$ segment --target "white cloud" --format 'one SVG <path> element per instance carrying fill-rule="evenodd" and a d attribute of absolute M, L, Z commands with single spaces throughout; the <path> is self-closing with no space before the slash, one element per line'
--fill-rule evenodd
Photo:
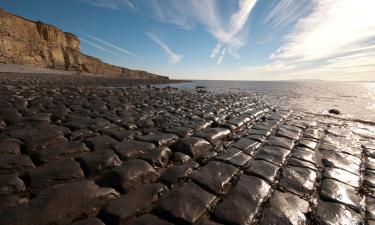
<path fill-rule="evenodd" d="M 90 38 L 95 41 L 106 45 L 123 53 L 127 54 L 137 57 L 139 56 L 137 55 L 136 54 L 125 49 L 108 42 L 104 40 L 99 38 L 92 35 L 88 35 L 90 34 L 86 35 Z"/>
<path fill-rule="evenodd" d="M 180 62 L 183 57 L 184 56 L 173 52 L 170 48 L 170 47 L 165 44 L 155 33 L 150 32 L 146 32 L 146 35 L 163 49 L 167 55 L 171 64 L 177 64 Z"/>
<path fill-rule="evenodd" d="M 102 46 L 87 40 L 81 37 L 79 38 L 80 40 L 81 41 L 91 46 L 106 52 L 118 55 L 115 52 L 108 49 Z"/>
<path fill-rule="evenodd" d="M 134 4 L 129 0 L 81 0 L 79 1 L 85 2 L 94 6 L 110 9 L 115 10 L 119 9 L 121 6 L 126 5 L 130 7 L 130 8 L 134 8 Z"/>

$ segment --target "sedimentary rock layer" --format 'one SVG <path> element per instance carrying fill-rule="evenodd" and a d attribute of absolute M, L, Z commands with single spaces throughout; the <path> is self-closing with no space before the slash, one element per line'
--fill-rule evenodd
<path fill-rule="evenodd" d="M 29 65 L 39 67 L 62 70 L 67 70 L 83 72 L 95 74 L 108 75 L 123 75 L 130 78 L 148 78 L 167 79 L 167 77 L 161 76 L 143 71 L 133 70 L 112 65 L 105 63 L 98 59 L 81 53 L 80 50 L 80 41 L 76 35 L 62 31 L 56 27 L 39 21 L 33 21 L 11 14 L 0 8 L 0 63 L 7 64 Z"/>

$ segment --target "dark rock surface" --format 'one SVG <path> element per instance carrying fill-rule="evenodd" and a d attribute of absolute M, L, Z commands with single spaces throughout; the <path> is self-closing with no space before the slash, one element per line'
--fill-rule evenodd
<path fill-rule="evenodd" d="M 335 118 L 300 112 L 294 112 L 270 105 L 261 96 L 244 92 L 214 93 L 207 88 L 204 93 L 167 87 L 137 87 L 140 81 L 127 81 L 84 77 L 37 75 L 0 75 L 0 104 L 6 107 L 0 107 L 0 224 L 75 225 L 133 225 L 152 224 L 158 225 L 185 224 L 203 225 L 238 224 L 264 225 L 305 224 L 373 224 L 375 220 L 374 211 L 375 188 L 374 127 Z"/>

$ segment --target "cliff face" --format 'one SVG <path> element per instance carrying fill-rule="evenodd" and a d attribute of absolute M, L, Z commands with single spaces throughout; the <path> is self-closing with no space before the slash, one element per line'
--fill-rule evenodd
<path fill-rule="evenodd" d="M 142 78 L 169 79 L 166 77 L 157 75 L 142 71 L 132 70 L 108 64 L 96 58 L 82 54 L 80 51 L 80 42 L 77 36 L 73 34 L 64 32 L 53 26 L 40 22 L 36 22 L 25 19 L 9 13 L 0 8 L 0 63 L 11 64 L 28 65 L 53 69 L 66 70 L 72 70 L 104 75 L 121 75 L 133 78 Z"/>

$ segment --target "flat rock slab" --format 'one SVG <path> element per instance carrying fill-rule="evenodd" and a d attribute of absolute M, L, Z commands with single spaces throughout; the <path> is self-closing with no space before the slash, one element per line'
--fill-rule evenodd
<path fill-rule="evenodd" d="M 346 205 L 357 211 L 360 211 L 360 205 L 361 199 L 359 195 L 355 189 L 351 186 L 345 184 L 331 179 L 324 179 L 322 182 L 321 188 L 321 192 L 320 194 L 321 198 L 326 199 L 332 201 L 338 202 L 342 204 Z"/>
<path fill-rule="evenodd" d="M 128 224 L 131 225 L 173 225 L 173 224 L 159 218 L 151 214 L 146 214 L 144 215 L 143 215 L 130 221 Z"/>
<path fill-rule="evenodd" d="M 232 146 L 242 150 L 246 153 L 250 155 L 252 155 L 261 147 L 261 143 L 248 138 L 242 138 Z"/>
<path fill-rule="evenodd" d="M 251 156 L 245 153 L 241 152 L 233 157 L 228 161 L 227 161 L 228 163 L 233 165 L 237 167 L 244 168 L 246 168 L 251 160 L 252 158 Z"/>
<path fill-rule="evenodd" d="M 98 209 L 99 209 L 105 205 L 107 201 L 118 196 L 117 192 L 110 188 L 99 188 L 93 181 L 82 181 L 80 182 L 67 184 L 57 185 L 43 190 L 33 199 L 30 202 L 16 206 L 4 211 L 0 214 L 0 224 L 25 225 L 48 225 L 52 224 L 61 225 L 69 224 L 78 219 L 84 214 L 88 216 L 96 214 Z"/>
<path fill-rule="evenodd" d="M 151 143 L 141 141 L 133 140 L 125 140 L 125 141 L 117 143 L 114 147 L 115 150 L 122 160 L 125 160 L 139 157 L 155 148 L 155 145 Z"/>
<path fill-rule="evenodd" d="M 23 178 L 31 189 L 35 190 L 56 184 L 75 181 L 75 180 L 79 180 L 84 178 L 84 174 L 80 167 L 79 163 L 71 159 L 67 159 L 69 160 L 60 161 L 29 170 L 26 170 L 23 176 Z"/>
<path fill-rule="evenodd" d="M 127 193 L 119 198 L 109 201 L 107 205 L 103 208 L 100 214 L 100 218 L 107 224 L 114 224 L 118 225 L 121 224 L 135 216 L 143 213 L 147 211 L 151 208 L 153 204 L 157 203 L 160 198 L 167 192 L 167 187 L 159 183 L 155 183 L 131 191 Z"/>
<path fill-rule="evenodd" d="M 251 224 L 256 214 L 259 210 L 261 205 L 267 196 L 268 196 L 271 186 L 261 179 L 252 176 L 242 175 L 237 183 L 226 197 L 223 202 L 219 203 L 216 207 L 214 212 L 214 216 L 216 219 L 224 224 L 236 224 L 240 225 Z"/>
<path fill-rule="evenodd" d="M 297 147 L 292 153 L 291 157 L 292 157 L 309 162 L 313 164 L 316 164 L 316 155 L 314 151 L 307 150 L 303 148 Z"/>
<path fill-rule="evenodd" d="M 243 152 L 239 149 L 234 147 L 231 147 L 231 148 L 224 150 L 218 154 L 214 157 L 217 160 L 226 162 L 227 161 L 228 161 L 237 155 Z"/>
<path fill-rule="evenodd" d="M 139 140 L 147 142 L 150 142 L 156 145 L 156 146 L 167 145 L 171 145 L 176 142 L 177 138 L 178 139 L 180 138 L 175 134 L 161 133 L 157 133 L 155 134 L 151 134 L 144 136 L 142 136 L 138 137 Z"/>
<path fill-rule="evenodd" d="M 252 175 L 252 174 L 260 177 L 270 182 L 271 183 L 275 183 L 276 179 L 277 176 L 280 169 L 280 167 L 274 164 L 264 160 L 254 160 L 251 164 L 249 168 L 244 172 L 247 174 Z"/>
<path fill-rule="evenodd" d="M 172 154 L 172 151 L 167 147 L 159 147 L 142 155 L 140 158 L 148 162 L 152 165 L 158 167 L 164 167 L 167 165 Z"/>
<path fill-rule="evenodd" d="M 42 150 L 50 146 L 55 144 L 67 142 L 68 141 L 61 133 L 60 135 L 51 134 L 49 135 L 41 136 L 43 135 L 38 136 L 35 136 L 31 138 L 26 140 L 25 143 L 26 152 L 29 154 Z"/>
<path fill-rule="evenodd" d="M 333 168 L 327 167 L 325 168 L 324 168 L 322 176 L 323 176 L 323 179 L 328 178 L 333 179 L 338 181 L 349 185 L 356 188 L 359 188 L 360 184 L 360 179 L 361 177 L 349 172 L 338 168 Z"/>
<path fill-rule="evenodd" d="M 295 158 L 293 156 L 289 158 L 287 162 L 288 165 L 298 167 L 306 168 L 317 171 L 317 166 L 314 164 L 310 162 Z"/>
<path fill-rule="evenodd" d="M 100 179 L 99 182 L 102 185 L 113 187 L 122 191 L 126 192 L 134 188 L 137 188 L 150 183 L 154 182 L 159 176 L 159 174 L 150 164 L 143 160 L 138 159 L 134 159 L 126 162 L 124 166 L 117 167 L 111 170 Z"/>
<path fill-rule="evenodd" d="M 172 147 L 173 152 L 174 151 L 181 152 L 193 158 L 197 158 L 200 156 L 204 153 L 209 151 L 212 149 L 212 145 L 207 141 L 201 138 L 195 137 L 188 137 L 186 138 L 182 138 L 177 141 Z"/>
<path fill-rule="evenodd" d="M 86 145 L 80 142 L 65 142 L 67 143 L 63 143 L 52 145 L 42 151 L 37 152 L 33 154 L 32 155 L 33 159 L 35 159 L 38 163 L 43 164 L 52 162 L 60 160 L 73 158 L 78 157 L 90 152 L 90 151 L 86 146 Z"/>
<path fill-rule="evenodd" d="M 324 166 L 329 167 L 333 167 L 340 168 L 347 171 L 355 174 L 360 175 L 360 170 L 361 160 L 353 156 L 346 154 L 337 152 L 329 151 L 321 151 L 322 155 L 322 157 L 321 161 Z"/>
<path fill-rule="evenodd" d="M 78 159 L 86 175 L 92 175 L 100 171 L 116 166 L 121 166 L 122 162 L 116 154 L 111 150 L 100 150 L 102 151 L 97 151 L 89 153 L 84 155 Z"/>
<path fill-rule="evenodd" d="M 164 198 L 160 202 L 156 210 L 157 213 L 164 216 L 167 216 L 173 220 L 178 224 L 193 224 L 199 220 L 202 216 L 206 214 L 209 208 L 214 204 L 216 200 L 216 196 L 207 192 L 194 183 L 185 183 L 175 188 Z"/>
<path fill-rule="evenodd" d="M 281 166 L 285 163 L 286 160 L 288 155 L 290 154 L 290 151 L 284 148 L 275 146 L 265 146 L 255 154 L 255 159 L 260 159 L 268 161 L 276 165 Z"/>
<path fill-rule="evenodd" d="M 287 166 L 282 170 L 282 174 L 279 182 L 278 185 L 284 189 L 285 189 L 295 194 L 300 196 L 309 197 L 312 193 L 314 189 L 315 184 L 317 177 L 317 172 L 306 168 Z"/>
<path fill-rule="evenodd" d="M 86 145 L 91 149 L 95 151 L 111 149 L 117 142 L 116 140 L 107 135 L 102 135 L 100 136 L 92 137 L 85 140 Z"/>
<path fill-rule="evenodd" d="M 288 150 L 294 149 L 293 148 L 295 144 L 295 141 L 293 139 L 284 137 L 272 136 L 267 140 L 266 144 L 270 146 L 274 146 L 281 147 Z"/>
<path fill-rule="evenodd" d="M 181 165 L 175 165 L 170 168 L 169 168 L 159 177 L 158 181 L 159 181 L 166 184 L 170 186 L 180 181 L 183 181 L 187 179 L 191 174 L 194 170 L 198 168 L 199 164 L 192 160 L 191 160 Z"/>
<path fill-rule="evenodd" d="M 309 148 L 309 149 L 314 150 L 317 148 L 318 142 L 312 140 L 306 139 L 302 139 L 298 144 L 298 146 Z"/>
<path fill-rule="evenodd" d="M 35 167 L 33 163 L 29 157 L 25 155 L 5 154 L 1 154 L 0 161 L 0 175 L 5 174 L 13 173 L 15 172 L 19 172 L 23 170 L 33 168 Z"/>
<path fill-rule="evenodd" d="M 199 170 L 194 172 L 192 175 L 192 179 L 197 183 L 217 194 L 222 194 L 226 192 L 230 181 L 233 177 L 239 170 L 234 166 L 216 161 L 212 161 Z"/>
<path fill-rule="evenodd" d="M 231 134 L 231 131 L 229 129 L 223 128 L 209 128 L 204 131 L 197 132 L 196 135 L 196 136 L 204 139 L 208 141 L 213 144 L 220 140 L 221 140 L 227 137 Z"/>
<path fill-rule="evenodd" d="M 326 225 L 362 225 L 363 223 L 360 214 L 357 213 L 341 204 L 330 202 L 319 201 L 318 204 L 317 208 L 316 219 L 319 224 Z"/>
<path fill-rule="evenodd" d="M 287 225 L 297 225 L 308 224 L 308 219 L 307 221 L 306 215 L 309 210 L 309 202 L 289 193 L 284 193 L 279 191 L 275 191 L 269 201 L 269 205 L 265 210 L 261 219 L 260 224 L 263 225 L 276 225 L 280 224 Z"/>

